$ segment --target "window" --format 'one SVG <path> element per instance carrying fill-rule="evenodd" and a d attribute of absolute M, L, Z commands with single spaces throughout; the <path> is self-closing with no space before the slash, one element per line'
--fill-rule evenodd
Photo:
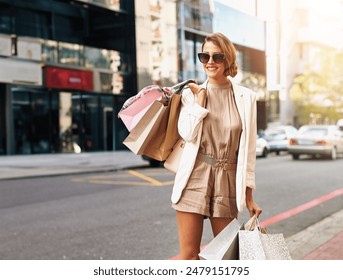
<path fill-rule="evenodd" d="M 5 7 L 2 7 L 0 3 L 0 33 L 11 34 L 11 17 L 9 8 Z"/>
<path fill-rule="evenodd" d="M 82 66 L 81 54 L 80 50 L 82 46 L 75 44 L 63 43 L 59 43 L 58 46 L 58 61 L 59 63 L 73 65 Z"/>
<path fill-rule="evenodd" d="M 50 18 L 49 14 L 46 14 L 42 12 L 27 10 L 17 8 L 16 13 L 15 23 L 16 27 L 16 34 L 19 36 L 23 35 L 28 36 L 42 38 L 49 38 L 51 34 L 50 33 Z"/>
<path fill-rule="evenodd" d="M 42 43 L 42 60 L 45 62 L 53 63 L 57 63 L 58 61 L 58 43 L 54 41 L 51 41 L 47 40 Z"/>

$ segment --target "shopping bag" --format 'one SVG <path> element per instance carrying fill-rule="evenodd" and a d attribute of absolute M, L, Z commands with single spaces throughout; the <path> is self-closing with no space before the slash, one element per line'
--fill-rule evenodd
<path fill-rule="evenodd" d="M 238 232 L 239 248 L 239 259 L 244 260 L 292 260 L 284 237 L 282 233 L 274 234 L 262 233 L 266 231 L 260 227 L 257 217 L 253 216 L 247 223 L 244 228 Z"/>
<path fill-rule="evenodd" d="M 266 255 L 263 248 L 260 232 L 256 229 L 252 231 L 246 230 L 241 230 L 238 232 L 239 248 L 239 259 L 242 260 L 267 260 Z"/>
<path fill-rule="evenodd" d="M 285 239 L 282 233 L 274 234 L 267 234 L 269 233 L 264 234 L 260 233 L 261 237 L 262 244 L 266 257 L 267 260 L 290 260 L 292 259 Z"/>
<path fill-rule="evenodd" d="M 144 88 L 136 95 L 128 99 L 124 104 L 121 110 L 118 114 L 118 116 L 123 122 L 126 127 L 130 131 L 134 128 L 141 119 L 152 104 L 155 100 L 160 100 L 165 97 L 164 93 L 162 88 L 156 85 L 152 85 Z"/>
<path fill-rule="evenodd" d="M 141 119 L 133 129 L 123 143 L 125 145 L 136 154 L 145 155 L 151 158 L 161 161 L 166 160 L 176 143 L 180 138 L 178 131 L 177 125 L 181 107 L 181 93 L 183 88 L 189 83 L 195 81 L 191 80 L 187 80 L 168 89 L 168 91 L 172 93 L 170 100 L 166 104 L 162 101 L 155 101 L 148 109 Z"/>
<path fill-rule="evenodd" d="M 172 151 L 176 143 L 180 138 L 178 131 L 177 125 L 181 107 L 181 94 L 174 94 L 165 109 L 163 113 L 160 121 L 156 130 L 153 131 L 151 139 L 143 154 L 157 160 L 161 161 L 165 161 Z"/>
<path fill-rule="evenodd" d="M 138 155 L 142 155 L 153 136 L 155 135 L 167 106 L 164 106 L 164 104 L 156 100 L 149 108 L 144 115 L 137 125 L 134 127 L 130 133 L 122 143 L 127 146 L 131 151 Z"/>
<path fill-rule="evenodd" d="M 185 144 L 185 142 L 181 137 L 174 146 L 172 151 L 164 163 L 164 167 L 169 171 L 175 174 L 178 170 L 180 163 L 181 158 Z"/>
<path fill-rule="evenodd" d="M 130 132 L 134 127 L 135 127 L 147 111 L 154 101 L 163 99 L 168 100 L 175 94 L 179 94 L 186 85 L 191 82 L 196 82 L 193 80 L 187 80 L 182 82 L 171 87 L 163 87 L 156 85 L 150 85 L 145 87 L 137 94 L 133 96 L 126 100 L 117 116 L 121 118 L 124 124 Z"/>
<path fill-rule="evenodd" d="M 207 260 L 238 260 L 238 233 L 241 227 L 237 219 L 233 219 L 228 226 L 227 226 L 207 245 L 199 254 L 200 259 Z"/>

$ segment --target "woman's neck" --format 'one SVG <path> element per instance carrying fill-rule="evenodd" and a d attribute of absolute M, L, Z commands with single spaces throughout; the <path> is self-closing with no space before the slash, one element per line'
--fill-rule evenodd
<path fill-rule="evenodd" d="M 221 85 L 225 85 L 225 84 L 229 83 L 229 81 L 226 77 L 222 77 L 222 78 L 215 79 L 211 78 L 208 79 L 208 82 L 211 84 Z"/>

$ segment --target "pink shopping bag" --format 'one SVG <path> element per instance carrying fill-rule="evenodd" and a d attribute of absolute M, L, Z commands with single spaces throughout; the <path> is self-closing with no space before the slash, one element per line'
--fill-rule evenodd
<path fill-rule="evenodd" d="M 148 86 L 144 88 L 136 95 L 132 97 L 125 102 L 121 111 L 119 112 L 118 117 L 121 118 L 126 127 L 130 132 L 134 128 L 141 119 L 146 112 L 153 103 L 153 102 L 157 100 L 161 100 L 163 96 L 163 92 L 162 88 L 156 85 L 151 85 L 153 86 Z"/>
<path fill-rule="evenodd" d="M 157 85 L 152 85 L 144 87 L 139 93 L 125 101 L 125 102 L 117 116 L 121 118 L 126 127 L 130 131 L 135 127 L 154 102 L 155 101 L 160 101 L 161 99 L 170 100 L 172 95 L 180 93 L 187 84 L 192 82 L 195 83 L 195 81 L 190 79 L 170 87 L 161 87 Z"/>

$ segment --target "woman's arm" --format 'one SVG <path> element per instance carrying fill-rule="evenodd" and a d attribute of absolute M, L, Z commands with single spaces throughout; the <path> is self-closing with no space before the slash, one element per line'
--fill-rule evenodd
<path fill-rule="evenodd" d="M 256 95 L 253 91 L 249 91 L 251 102 L 250 114 L 246 115 L 247 119 L 249 116 L 249 120 L 250 126 L 246 128 L 248 130 L 247 149 L 247 164 L 246 185 L 253 189 L 254 190 L 256 189 L 255 182 L 255 171 L 256 157 L 257 123 L 257 108 Z"/>
<path fill-rule="evenodd" d="M 261 214 L 262 210 L 259 206 L 254 200 L 253 196 L 253 192 L 256 188 L 255 183 L 255 172 L 256 154 L 257 120 L 257 110 L 256 95 L 253 93 L 251 93 L 252 102 L 251 106 L 250 123 L 251 125 L 249 129 L 248 149 L 247 168 L 247 176 L 246 185 L 247 183 L 246 192 L 246 205 L 249 212 L 250 216 L 257 215 L 257 218 Z"/>
<path fill-rule="evenodd" d="M 192 142 L 196 140 L 197 133 L 201 123 L 208 113 L 208 110 L 204 108 L 206 99 L 206 97 L 203 92 L 204 90 L 199 91 L 199 96 L 193 93 L 190 89 L 186 90 L 182 94 L 182 103 L 181 110 L 178 122 L 178 130 L 180 135 L 185 141 Z"/>
<path fill-rule="evenodd" d="M 258 217 L 262 212 L 262 210 L 256 202 L 254 201 L 253 196 L 253 191 L 250 187 L 246 187 L 246 206 L 249 212 L 251 217 L 255 215 Z"/>

